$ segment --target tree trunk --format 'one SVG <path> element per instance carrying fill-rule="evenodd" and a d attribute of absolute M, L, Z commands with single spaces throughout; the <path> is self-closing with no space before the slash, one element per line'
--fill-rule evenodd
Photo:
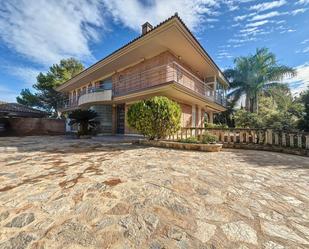
<path fill-rule="evenodd" d="M 256 93 L 254 97 L 252 100 L 252 112 L 254 113 L 258 113 L 258 96 Z"/>
<path fill-rule="evenodd" d="M 245 102 L 245 110 L 249 112 L 250 112 L 250 99 L 248 95 L 246 95 Z"/>

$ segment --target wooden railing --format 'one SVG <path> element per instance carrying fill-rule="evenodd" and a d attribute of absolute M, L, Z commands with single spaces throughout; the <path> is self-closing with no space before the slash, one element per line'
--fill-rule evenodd
<path fill-rule="evenodd" d="M 296 148 L 309 150 L 309 133 L 300 132 L 265 129 L 240 129 L 236 128 L 234 129 L 198 128 L 181 128 L 176 134 L 167 138 L 167 140 L 176 140 L 183 139 L 191 137 L 198 137 L 208 132 L 216 136 L 217 136 L 219 143 L 230 144 L 254 144 L 269 145 L 283 147 Z"/>

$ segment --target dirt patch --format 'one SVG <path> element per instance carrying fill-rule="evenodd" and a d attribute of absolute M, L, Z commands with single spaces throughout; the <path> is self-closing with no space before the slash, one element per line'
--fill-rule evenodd
<path fill-rule="evenodd" d="M 123 182 L 118 178 L 114 179 L 112 179 L 104 181 L 103 183 L 109 186 L 115 186 Z"/>

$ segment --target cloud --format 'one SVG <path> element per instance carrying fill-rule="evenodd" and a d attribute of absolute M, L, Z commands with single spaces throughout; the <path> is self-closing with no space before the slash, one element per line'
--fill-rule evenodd
<path fill-rule="evenodd" d="M 247 18 L 253 16 L 257 14 L 255 13 L 249 13 L 251 14 L 247 14 L 234 17 L 234 21 L 242 21 Z"/>
<path fill-rule="evenodd" d="M 40 72 L 45 71 L 43 70 L 38 70 L 33 68 L 27 67 L 12 66 L 8 66 L 7 69 L 11 74 L 16 76 L 22 80 L 25 87 L 29 87 L 36 83 L 36 78 Z"/>
<path fill-rule="evenodd" d="M 256 27 L 264 25 L 270 22 L 268 20 L 264 20 L 262 21 L 250 23 L 247 24 L 246 27 Z"/>
<path fill-rule="evenodd" d="M 5 84 L 0 83 L 0 101 L 9 102 L 16 102 L 16 97 L 17 97 L 19 93 L 10 89 L 4 85 Z"/>
<path fill-rule="evenodd" d="M 251 20 L 253 21 L 257 21 L 266 19 L 282 15 L 285 13 L 281 13 L 277 11 L 273 11 L 271 12 L 270 12 L 266 14 L 255 15 Z"/>
<path fill-rule="evenodd" d="M 55 0 L 39 0 L 35 1 L 25 0 L 11 0 L 2 2 L 0 13 L 0 39 L 10 48 L 23 55 L 27 58 L 42 65 L 48 65 L 58 62 L 63 58 L 72 56 L 84 60 L 92 60 L 92 54 L 89 48 L 90 41 L 97 41 L 99 37 L 99 32 L 94 28 L 103 27 L 104 23 L 100 10 L 102 6 L 98 1 L 92 0 L 85 1 L 81 0 L 72 1 L 68 0 L 59 1 Z"/>
<path fill-rule="evenodd" d="M 173 0 L 165 1 L 167 0 L 148 1 L 147 6 L 140 1 L 136 0 L 127 0 L 125 4 L 122 0 L 116 0 L 112 1 L 108 0 L 103 0 L 105 6 L 115 22 L 120 23 L 124 26 L 134 30 L 140 33 L 140 27 L 145 21 L 149 21 L 150 23 L 155 25 L 159 23 L 172 15 L 177 11 L 189 28 L 195 31 L 200 28 L 200 24 L 205 22 L 211 16 L 216 16 L 220 13 L 218 11 L 221 1 L 211 0 L 183 0 L 180 5 L 179 0 Z"/>
<path fill-rule="evenodd" d="M 290 13 L 293 15 L 295 15 L 306 12 L 307 9 L 303 8 L 298 9 L 294 10 Z"/>
<path fill-rule="evenodd" d="M 303 91 L 307 90 L 309 86 L 309 62 L 306 63 L 297 67 L 296 68 L 297 72 L 297 76 L 296 77 L 285 80 L 290 86 L 291 90 L 294 95 L 297 95 Z"/>
<path fill-rule="evenodd" d="M 296 3 L 296 4 L 300 5 L 304 4 L 303 5 L 309 4 L 309 0 L 298 0 Z"/>
<path fill-rule="evenodd" d="M 309 39 L 305 39 L 305 40 L 300 43 L 303 44 L 309 43 Z"/>
<path fill-rule="evenodd" d="M 264 11 L 280 7 L 286 4 L 287 3 L 286 0 L 280 0 L 276 1 L 268 2 L 257 4 L 255 5 L 250 7 L 249 10 L 262 11 Z"/>

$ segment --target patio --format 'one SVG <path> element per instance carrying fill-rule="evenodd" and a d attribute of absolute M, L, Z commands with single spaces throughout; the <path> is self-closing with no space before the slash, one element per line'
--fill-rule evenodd
<path fill-rule="evenodd" d="M 5 248 L 147 248 L 155 249 L 166 248 L 235 248 L 243 249 L 264 248 L 268 249 L 297 248 L 309 248 L 309 160 L 305 157 L 261 151 L 229 150 L 213 153 L 175 150 L 139 146 L 117 141 L 104 142 L 104 139 L 92 140 L 79 140 L 62 137 L 37 137 L 18 137 L 0 138 L 0 249 Z"/>

